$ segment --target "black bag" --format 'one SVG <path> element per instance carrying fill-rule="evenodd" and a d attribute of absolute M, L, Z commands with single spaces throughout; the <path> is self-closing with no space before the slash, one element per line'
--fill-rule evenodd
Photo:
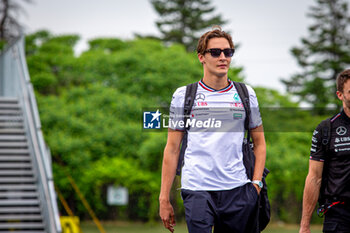
<path fill-rule="evenodd" d="M 250 135 L 249 120 L 251 113 L 249 97 L 249 93 L 244 83 L 234 82 L 237 91 L 243 103 L 244 108 L 246 113 L 245 124 L 245 129 L 247 132 L 243 141 L 242 149 L 243 155 L 243 162 L 246 169 L 247 177 L 252 180 L 253 176 L 255 161 L 255 157 L 252 144 Z M 262 188 L 259 196 L 258 211 L 258 227 L 259 231 L 264 230 L 268 224 L 270 220 L 270 203 L 268 197 L 266 180 L 265 179 L 269 171 L 267 168 L 264 168 L 262 180 L 263 184 L 263 188 Z"/>
<path fill-rule="evenodd" d="M 330 145 L 329 144 L 331 136 L 331 119 L 329 118 L 321 122 L 322 128 L 322 146 L 324 151 L 328 154 Z M 319 196 L 318 203 L 321 208 L 326 202 L 325 189 L 327 185 L 328 181 L 328 166 L 329 162 L 327 159 L 324 161 L 324 165 L 322 174 L 322 178 Z M 321 218 L 323 216 L 319 214 L 318 214 Z"/>
<path fill-rule="evenodd" d="M 198 81 L 194 83 L 188 84 L 186 87 L 185 99 L 184 104 L 184 120 L 185 126 L 191 112 L 192 107 L 194 103 L 198 85 Z M 176 171 L 176 175 L 180 176 L 181 174 L 181 170 L 184 164 L 184 157 L 185 151 L 187 147 L 187 140 L 188 132 L 189 128 L 186 128 L 182 140 L 181 146 L 178 163 Z"/>

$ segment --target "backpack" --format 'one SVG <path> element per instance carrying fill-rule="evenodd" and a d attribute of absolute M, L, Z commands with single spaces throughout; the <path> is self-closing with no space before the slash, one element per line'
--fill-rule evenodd
<path fill-rule="evenodd" d="M 253 145 L 251 141 L 249 123 L 251 112 L 250 106 L 249 95 L 246 85 L 238 82 L 234 82 L 237 91 L 243 103 L 244 108 L 246 113 L 245 124 L 244 122 L 246 132 L 247 132 L 243 141 L 242 149 L 243 155 L 243 162 L 246 169 L 247 177 L 252 181 L 253 176 L 255 161 L 255 157 L 253 149 Z M 271 217 L 270 210 L 271 209 L 270 204 L 268 197 L 266 180 L 265 180 L 270 171 L 265 167 L 263 173 L 262 179 L 263 187 L 260 192 L 258 203 L 257 224 L 257 228 L 258 232 L 263 231 L 269 223 Z"/>
<path fill-rule="evenodd" d="M 245 84 L 233 81 L 236 89 L 243 103 L 244 108 L 246 113 L 245 123 L 245 129 L 247 132 L 243 141 L 242 147 L 243 155 L 243 162 L 246 169 L 248 179 L 252 179 L 253 173 L 254 171 L 255 157 L 254 153 L 252 149 L 252 144 L 250 140 L 250 135 L 249 120 L 251 112 L 250 109 L 249 93 Z M 261 191 L 259 196 L 258 217 L 258 228 L 260 232 L 266 227 L 270 220 L 270 205 L 267 193 L 267 187 L 266 183 L 265 178 L 269 172 L 269 170 L 265 168 L 263 174 L 262 183 L 263 181 L 263 187 Z M 186 85 L 186 89 L 184 105 L 184 122 L 186 123 L 189 118 L 191 111 L 196 95 L 198 84 L 198 82 Z M 187 141 L 188 133 L 189 128 L 186 128 L 184 134 L 182 141 L 178 164 L 176 171 L 176 175 L 181 175 L 181 169 L 184 164 L 184 156 L 187 145 Z"/>
<path fill-rule="evenodd" d="M 320 123 L 322 124 L 322 145 L 325 149 L 326 153 L 329 149 L 329 144 L 331 136 L 331 118 L 329 118 Z M 324 205 L 326 201 L 324 192 L 326 184 L 327 184 L 328 180 L 328 176 L 326 175 L 328 172 L 328 165 L 327 161 L 324 161 L 324 166 L 322 174 L 322 178 L 319 196 L 318 202 L 320 207 L 321 206 Z"/>
<path fill-rule="evenodd" d="M 189 84 L 186 86 L 186 90 L 184 102 L 184 120 L 186 126 L 186 123 L 189 118 L 193 104 L 194 104 L 195 99 L 198 86 L 198 81 L 194 83 Z M 189 127 L 185 129 L 184 135 L 182 139 L 181 147 L 179 157 L 178 163 L 176 171 L 176 175 L 180 176 L 181 174 L 181 170 L 184 164 L 184 157 L 185 151 L 187 147 L 187 140 Z"/>

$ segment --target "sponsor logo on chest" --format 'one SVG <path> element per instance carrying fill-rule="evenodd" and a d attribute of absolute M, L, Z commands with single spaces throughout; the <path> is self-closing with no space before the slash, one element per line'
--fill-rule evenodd
<path fill-rule="evenodd" d="M 336 128 L 336 131 L 337 135 L 341 136 L 346 134 L 347 132 L 347 131 L 346 127 L 342 126 L 340 126 Z"/>
<path fill-rule="evenodd" d="M 350 142 L 350 137 L 339 137 L 335 138 L 335 143 L 344 142 Z"/>

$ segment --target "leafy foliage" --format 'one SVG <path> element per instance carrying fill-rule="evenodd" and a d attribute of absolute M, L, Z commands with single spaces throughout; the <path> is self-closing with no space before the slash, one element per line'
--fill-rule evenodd
<path fill-rule="evenodd" d="M 36 90 L 44 94 L 57 94 L 59 88 L 64 87 L 68 87 L 76 81 L 75 73 L 73 72 L 75 69 L 75 59 L 73 47 L 79 39 L 79 36 L 74 35 L 54 36 L 46 31 L 40 31 L 26 37 L 26 49 L 27 61 L 32 82 Z"/>
<path fill-rule="evenodd" d="M 90 82 L 104 82 L 106 85 L 118 88 L 121 92 L 152 99 L 157 103 L 164 102 L 169 104 L 169 93 L 176 89 L 180 85 L 197 80 L 202 74 L 201 66 L 193 54 L 187 54 L 182 46 L 178 45 L 174 45 L 170 47 L 164 47 L 160 41 L 146 40 L 140 40 L 125 42 L 124 49 L 117 50 L 113 53 L 106 52 L 105 48 L 90 50 L 82 54 L 78 61 L 81 66 L 81 70 L 90 71 L 88 78 Z"/>
<path fill-rule="evenodd" d="M 302 71 L 294 75 L 288 80 L 283 80 L 289 92 L 298 96 L 301 100 L 311 104 L 317 108 L 324 108 L 330 103 L 336 103 L 335 88 L 335 79 L 338 74 L 350 65 L 350 47 L 348 46 L 350 42 L 350 15 L 348 9 L 348 1 L 344 0 L 317 0 L 317 5 L 312 7 L 308 16 L 312 18 L 314 22 L 308 29 L 309 35 L 301 40 L 302 45 L 291 49 L 292 54 L 296 59 Z"/>
<path fill-rule="evenodd" d="M 215 25 L 221 25 L 225 24 L 220 15 L 212 15 L 215 9 L 214 7 L 210 6 L 210 0 L 205 0 L 150 0 L 154 8 L 161 17 L 156 24 L 162 35 L 162 40 L 168 42 L 176 42 L 185 45 L 187 51 L 194 51 L 196 47 L 196 44 L 199 38 L 199 34 L 209 27 Z"/>
<path fill-rule="evenodd" d="M 148 179 L 148 183 L 157 181 L 155 174 L 145 175 L 147 173 L 138 160 L 136 149 L 148 135 L 141 133 L 139 118 L 142 109 L 143 101 L 135 97 L 120 93 L 115 89 L 98 84 L 93 84 L 86 87 L 74 87 L 63 91 L 59 96 L 39 97 L 41 119 L 44 126 L 47 141 L 50 146 L 53 158 L 57 163 L 54 170 L 55 174 L 55 180 L 60 190 L 69 198 L 71 190 L 67 190 L 65 178 L 65 169 L 69 167 L 69 172 L 83 190 L 97 211 L 104 214 L 108 209 L 103 198 L 96 187 L 104 188 L 108 184 L 118 184 L 129 188 L 130 194 L 134 194 L 134 190 L 140 190 L 140 179 Z M 137 202 L 129 206 L 131 211 L 137 205 L 147 205 Z M 149 214 L 135 216 L 144 219 Z M 128 180 L 124 177 L 128 176 L 132 180 L 128 183 L 124 183 Z M 155 195 L 155 190 L 148 195 Z M 105 179 L 99 180 L 100 175 Z M 83 208 L 77 205 L 78 210 Z M 99 170 L 106 169 L 103 173 Z M 132 174 L 138 177 L 133 178 Z M 154 180 L 149 180 L 151 176 Z"/>
<path fill-rule="evenodd" d="M 195 55 L 187 52 L 183 45 L 175 44 L 165 47 L 159 40 L 141 39 L 125 41 L 114 38 L 99 38 L 89 41 L 90 48 L 78 56 L 74 54 L 74 47 L 79 37 L 75 35 L 67 35 L 55 36 L 45 30 L 27 36 L 27 59 L 31 78 L 35 88 L 45 138 L 51 149 L 55 183 L 75 213 L 82 218 L 88 218 L 86 211 L 67 179 L 67 172 L 71 175 L 98 216 L 103 219 L 122 219 L 152 221 L 158 218 L 158 200 L 163 149 L 166 143 L 166 132 L 149 132 L 142 129 L 142 113 L 146 107 L 168 107 L 173 93 L 177 87 L 199 80 L 202 76 L 202 68 Z M 307 170 L 308 154 L 311 132 L 322 118 L 313 116 L 308 111 L 301 111 L 288 95 L 283 95 L 274 90 L 258 87 L 255 88 L 259 101 L 266 131 L 267 147 L 267 167 L 272 171 L 268 177 L 269 192 L 273 207 L 273 213 L 276 219 L 292 222 L 297 220 L 300 209 L 303 185 Z M 108 206 L 106 199 L 106 192 L 108 185 L 123 186 L 129 189 L 129 205 L 120 207 Z M 176 190 L 179 186 L 179 179 L 176 179 L 171 198 L 178 217 L 185 216 L 181 198 Z M 241 68 L 233 66 L 229 72 L 229 78 L 242 82 Z M 63 214 L 64 210 L 60 205 L 60 209 Z"/>
<path fill-rule="evenodd" d="M 78 56 L 74 54 L 74 47 L 79 38 L 75 35 L 64 35 L 56 36 L 47 31 L 39 31 L 26 37 L 26 52 L 30 75 L 36 91 L 41 119 L 46 140 L 50 147 L 54 163 L 55 182 L 76 214 L 86 218 L 86 211 L 75 194 L 66 177 L 67 172 L 72 176 L 98 215 L 105 219 L 118 217 L 131 219 L 148 220 L 156 219 L 162 155 L 166 140 L 166 132 L 153 133 L 142 131 L 141 117 L 143 109 L 156 106 L 163 107 L 169 105 L 172 94 L 178 86 L 199 80 L 202 75 L 201 65 L 194 54 L 187 53 L 182 45 L 174 45 L 167 47 L 157 40 L 140 39 L 128 41 L 110 38 L 99 38 L 89 41 L 90 49 Z M 128 206 L 118 208 L 106 205 L 106 190 L 108 185 L 120 185 L 129 188 L 130 202 Z M 242 79 L 239 75 L 241 68 L 232 68 L 230 74 L 233 79 Z"/>
<path fill-rule="evenodd" d="M 312 109 L 304 109 L 299 107 L 298 104 L 292 101 L 290 95 L 282 95 L 276 91 L 264 88 L 257 87 L 255 90 L 259 101 L 260 109 L 263 121 L 267 148 L 267 154 L 266 167 L 271 171 L 267 178 L 267 183 L 273 219 L 277 221 L 291 222 L 296 223 L 300 221 L 304 183 L 308 170 L 308 162 L 310 150 L 312 132 L 320 121 L 329 116 L 318 116 L 314 115 Z M 313 218 L 316 223 L 318 218 Z"/>

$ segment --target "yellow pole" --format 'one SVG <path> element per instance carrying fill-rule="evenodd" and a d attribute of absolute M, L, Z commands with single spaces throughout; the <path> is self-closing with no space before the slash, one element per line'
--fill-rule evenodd
<path fill-rule="evenodd" d="M 74 215 L 68 204 L 64 198 L 62 194 L 57 187 L 56 185 L 55 188 L 55 189 L 58 195 L 58 197 L 67 213 L 68 213 L 69 216 L 73 217 Z"/>
<path fill-rule="evenodd" d="M 92 209 L 83 195 L 73 179 L 67 170 L 64 166 L 64 164 L 60 158 L 58 156 L 58 163 L 62 165 L 62 169 L 65 173 L 67 175 L 68 179 L 76 193 L 77 193 L 83 204 L 88 211 L 93 220 L 100 232 L 101 233 L 106 233 L 103 227 Z"/>
<path fill-rule="evenodd" d="M 69 216 L 74 217 L 74 215 L 68 204 L 64 198 L 62 194 L 58 188 L 59 187 L 55 186 L 55 189 L 58 195 L 58 197 L 64 208 L 68 214 Z M 81 233 L 83 233 L 81 227 L 80 229 L 80 225 L 78 225 L 79 231 Z"/>
<path fill-rule="evenodd" d="M 101 233 L 106 233 L 100 222 L 96 216 L 94 212 L 83 195 L 73 179 L 70 175 L 66 173 L 69 181 L 81 200 L 83 204 L 88 211 L 94 222 L 98 228 Z"/>

